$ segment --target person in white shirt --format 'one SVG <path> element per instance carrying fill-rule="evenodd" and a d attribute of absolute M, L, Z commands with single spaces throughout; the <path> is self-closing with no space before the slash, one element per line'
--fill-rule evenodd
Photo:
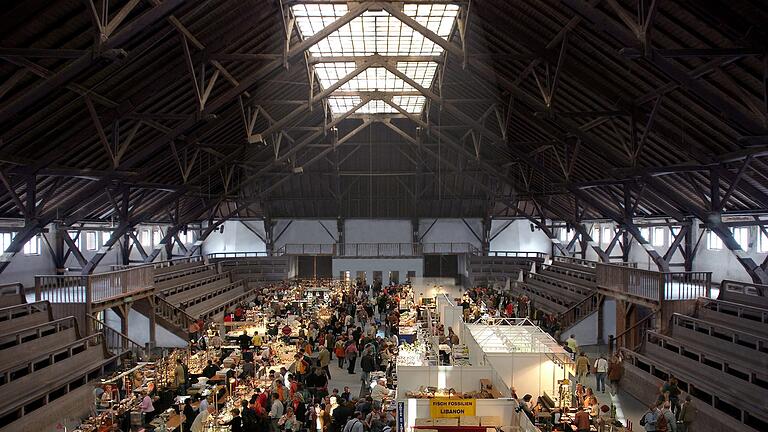
<path fill-rule="evenodd" d="M 273 393 L 272 398 L 272 404 L 269 412 L 270 424 L 270 430 L 273 432 L 277 432 L 280 430 L 280 426 L 278 422 L 284 413 L 284 407 L 282 403 L 279 399 L 279 395 L 277 393 Z"/>
<path fill-rule="evenodd" d="M 594 365 L 596 376 L 596 391 L 604 393 L 605 391 L 605 381 L 609 365 L 608 361 L 606 359 L 604 354 L 601 354 L 599 358 L 595 361 Z"/>
<path fill-rule="evenodd" d="M 211 414 L 215 412 L 214 407 L 209 406 L 205 411 L 201 410 L 199 414 L 195 418 L 194 422 L 192 424 L 191 428 L 191 432 L 202 432 Z"/>
<path fill-rule="evenodd" d="M 202 397 L 198 408 L 198 412 L 201 413 L 207 411 L 209 404 L 207 397 Z"/>
<path fill-rule="evenodd" d="M 390 393 L 389 389 L 386 386 L 386 379 L 379 379 L 372 389 L 371 392 L 371 397 L 374 403 L 374 408 L 380 408 L 385 398 L 389 397 Z"/>

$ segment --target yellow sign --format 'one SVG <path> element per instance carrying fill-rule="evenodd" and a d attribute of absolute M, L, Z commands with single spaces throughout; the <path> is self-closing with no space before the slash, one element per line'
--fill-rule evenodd
<path fill-rule="evenodd" d="M 438 398 L 430 399 L 430 416 L 433 418 L 454 418 L 468 416 L 475 416 L 476 410 L 476 399 L 460 399 Z"/>

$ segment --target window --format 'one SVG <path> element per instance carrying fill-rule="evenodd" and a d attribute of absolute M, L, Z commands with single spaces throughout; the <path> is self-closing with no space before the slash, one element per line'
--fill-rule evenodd
<path fill-rule="evenodd" d="M 573 238 L 574 234 L 573 230 L 569 230 L 566 228 L 560 228 L 559 239 L 563 242 L 569 242 Z"/>
<path fill-rule="evenodd" d="M 651 241 L 652 245 L 656 247 L 664 246 L 666 233 L 663 227 L 655 227 L 653 231 L 653 235 Z"/>
<path fill-rule="evenodd" d="M 111 237 L 113 233 L 112 231 L 103 231 L 101 234 L 101 246 L 104 246 Z"/>
<path fill-rule="evenodd" d="M 148 246 L 151 244 L 151 240 L 150 231 L 147 229 L 142 229 L 140 233 L 140 239 L 139 239 L 142 246 Z"/>
<path fill-rule="evenodd" d="M 183 231 L 179 231 L 177 235 L 178 235 L 178 238 L 181 243 L 186 245 L 188 243 L 187 238 L 187 233 Z"/>
<path fill-rule="evenodd" d="M 425 104 L 425 97 L 386 67 L 376 66 L 361 70 L 354 61 L 334 61 L 331 57 L 338 56 L 362 58 L 376 54 L 383 56 L 422 56 L 427 58 L 416 61 L 402 61 L 389 66 L 413 80 L 422 87 L 429 88 L 437 74 L 438 64 L 429 58 L 441 55 L 444 49 L 384 10 L 369 10 L 332 33 L 308 49 L 315 60 L 314 68 L 316 76 L 322 88 L 330 88 L 343 78 L 357 72 L 351 80 L 332 93 L 326 100 L 333 114 L 341 114 L 354 110 L 358 113 L 397 113 L 397 109 L 385 102 L 381 96 L 367 95 L 375 98 L 364 104 L 360 92 L 378 91 L 399 92 L 392 97 L 392 103 L 409 113 L 415 114 L 421 112 Z M 459 9 L 458 5 L 442 4 L 406 4 L 402 6 L 403 13 L 447 40 L 451 34 Z M 291 7 L 300 33 L 303 38 L 311 37 L 348 12 L 348 6 L 344 4 L 299 4 Z"/>
<path fill-rule="evenodd" d="M 162 231 L 159 229 L 155 229 L 153 232 L 153 244 L 156 248 L 159 245 L 164 236 L 163 235 Z"/>
<path fill-rule="evenodd" d="M 15 233 L 14 233 L 5 232 L 0 234 L 0 253 L 5 252 L 6 250 L 10 245 L 15 235 Z"/>
<path fill-rule="evenodd" d="M 96 232 L 88 231 L 90 232 L 86 232 L 85 237 L 86 250 L 91 251 L 95 251 L 97 248 Z"/>
<path fill-rule="evenodd" d="M 613 231 L 610 227 L 605 227 L 607 228 L 603 228 L 602 237 L 601 239 L 603 244 L 609 244 L 613 239 L 614 232 Z"/>
<path fill-rule="evenodd" d="M 731 229 L 734 238 L 740 247 L 742 251 L 747 251 L 749 247 L 749 227 L 736 227 Z"/>
<path fill-rule="evenodd" d="M 710 230 L 708 232 L 708 249 L 713 250 L 720 250 L 724 247 L 722 241 L 717 234 Z"/>
<path fill-rule="evenodd" d="M 41 241 L 40 235 L 37 235 L 32 238 L 24 245 L 23 252 L 26 255 L 40 255 L 40 251 Z"/>
<path fill-rule="evenodd" d="M 600 243 L 600 226 L 598 225 L 593 225 L 590 230 L 589 234 L 593 241 L 597 243 Z"/>
<path fill-rule="evenodd" d="M 768 253 L 768 235 L 766 235 L 765 231 L 764 231 L 758 227 L 759 236 L 758 237 L 758 252 L 761 253 Z"/>
<path fill-rule="evenodd" d="M 641 237 L 646 241 L 649 241 L 650 239 L 650 229 L 646 227 L 647 228 L 641 228 L 639 229 Z"/>

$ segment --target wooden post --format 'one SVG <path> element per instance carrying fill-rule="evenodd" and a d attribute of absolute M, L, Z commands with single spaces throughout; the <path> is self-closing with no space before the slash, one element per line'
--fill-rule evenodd
<path fill-rule="evenodd" d="M 144 299 L 148 304 L 149 314 L 148 313 L 149 325 L 149 340 L 150 348 L 154 348 L 156 345 L 156 304 L 154 296 L 149 296 Z"/>

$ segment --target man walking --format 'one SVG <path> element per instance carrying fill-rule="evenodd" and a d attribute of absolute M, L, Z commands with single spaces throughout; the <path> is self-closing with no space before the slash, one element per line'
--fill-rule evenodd
<path fill-rule="evenodd" d="M 581 352 L 576 359 L 575 366 L 577 383 L 584 384 L 585 377 L 589 371 L 589 367 L 590 363 L 588 358 L 584 352 Z"/>
<path fill-rule="evenodd" d="M 270 432 L 279 432 L 281 428 L 278 422 L 283 415 L 284 411 L 284 407 L 279 397 L 279 393 L 273 393 L 272 398 L 272 403 L 271 408 L 269 412 L 270 424 Z"/>
<path fill-rule="evenodd" d="M 654 404 L 650 404 L 649 409 L 643 416 L 640 421 L 640 425 L 644 427 L 646 432 L 657 432 L 657 424 L 660 414 L 656 405 Z"/>
<path fill-rule="evenodd" d="M 594 365 L 596 376 L 596 391 L 604 393 L 605 391 L 605 381 L 609 366 L 608 362 L 605 358 L 605 354 L 601 354 L 599 358 L 595 361 Z"/>

